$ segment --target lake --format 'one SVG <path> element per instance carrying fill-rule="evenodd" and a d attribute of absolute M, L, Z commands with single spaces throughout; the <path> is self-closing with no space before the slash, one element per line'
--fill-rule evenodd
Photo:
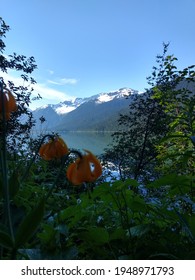
<path fill-rule="evenodd" d="M 103 153 L 105 148 L 109 146 L 108 145 L 112 143 L 112 139 L 111 134 L 114 132 L 86 132 L 80 131 L 82 132 L 75 131 L 77 132 L 73 132 L 67 131 L 69 132 L 59 132 L 59 134 L 63 139 L 65 141 L 69 148 L 80 149 L 78 150 L 85 149 L 90 150 L 93 154 L 98 155 L 102 154 Z"/>
<path fill-rule="evenodd" d="M 66 143 L 69 148 L 72 149 L 78 149 L 80 150 L 85 149 L 90 150 L 93 154 L 98 155 L 102 154 L 104 151 L 104 149 L 108 147 L 108 145 L 112 143 L 112 138 L 111 136 L 113 132 L 109 132 L 87 131 L 88 132 L 80 131 L 56 131 L 53 133 L 58 133 Z M 36 137 L 41 134 L 43 135 L 43 136 L 47 134 L 51 134 L 51 131 L 39 131 L 35 130 L 33 131 L 32 132 L 32 137 Z"/>

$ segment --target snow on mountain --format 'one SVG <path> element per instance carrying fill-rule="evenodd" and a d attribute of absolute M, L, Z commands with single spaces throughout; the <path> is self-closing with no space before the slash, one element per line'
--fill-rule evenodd
<path fill-rule="evenodd" d="M 74 123 L 78 125 L 79 121 L 83 124 L 87 124 L 87 121 L 82 119 L 85 117 L 88 118 L 94 114 L 100 114 L 99 119 L 103 113 L 105 116 L 105 108 L 109 108 L 109 112 L 114 114 L 126 104 L 125 98 L 131 95 L 138 94 L 138 91 L 128 88 L 121 88 L 121 89 L 113 91 L 106 93 L 101 93 L 90 97 L 82 98 L 76 98 L 64 101 L 54 105 L 54 104 L 45 105 L 33 111 L 34 119 L 36 120 L 36 124 L 35 128 L 38 129 L 40 128 L 40 121 L 43 116 L 46 122 L 41 123 L 41 127 L 49 129 L 49 128 L 60 125 L 60 123 L 64 123 L 64 127 L 68 128 L 69 124 L 74 120 Z M 66 120 L 69 122 L 65 126 Z"/>
<path fill-rule="evenodd" d="M 57 114 L 62 115 L 70 112 L 76 108 L 73 106 L 61 105 L 63 106 L 60 106 L 55 110 Z"/>
<path fill-rule="evenodd" d="M 111 101 L 116 98 L 120 98 L 129 96 L 130 94 L 134 94 L 139 92 L 128 88 L 121 88 L 121 89 L 107 93 L 101 93 L 90 97 L 82 98 L 76 98 L 64 101 L 54 105 L 52 104 L 44 105 L 39 108 L 38 108 L 34 111 L 37 111 L 41 109 L 46 109 L 49 107 L 50 107 L 59 115 L 63 115 L 68 113 L 74 110 L 80 106 L 80 105 L 89 101 L 94 101 L 99 104 L 102 103 Z"/>
<path fill-rule="evenodd" d="M 91 99 L 91 97 L 87 98 L 75 98 L 70 100 L 66 100 L 63 102 L 61 102 L 55 105 L 52 105 L 52 107 L 57 114 L 59 115 L 63 115 L 68 113 L 74 110 L 82 104 Z"/>
<path fill-rule="evenodd" d="M 121 88 L 121 89 L 114 91 L 112 91 L 108 93 L 103 93 L 99 94 L 96 100 L 96 103 L 102 103 L 111 101 L 116 98 L 120 98 L 127 97 L 131 94 L 139 93 L 137 91 L 127 88 Z"/>
<path fill-rule="evenodd" d="M 67 100 L 63 102 L 61 102 L 53 106 L 53 108 L 58 115 L 61 115 L 66 114 L 77 108 L 78 104 L 76 104 L 74 100 Z"/>
<path fill-rule="evenodd" d="M 107 102 L 112 100 L 113 99 L 112 96 L 111 96 L 107 94 L 101 94 L 97 99 L 97 101 L 95 102 L 100 103 Z"/>

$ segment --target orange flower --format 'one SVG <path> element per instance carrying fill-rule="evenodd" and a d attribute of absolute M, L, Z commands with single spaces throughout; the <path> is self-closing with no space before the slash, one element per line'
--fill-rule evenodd
<path fill-rule="evenodd" d="M 96 180 L 102 173 L 102 169 L 101 165 L 99 161 L 90 151 L 86 150 L 84 150 L 88 153 L 79 158 L 68 167 L 67 172 L 67 176 L 68 180 L 72 182 L 75 185 L 79 185 L 84 182 L 92 182 Z"/>
<path fill-rule="evenodd" d="M 17 109 L 17 107 L 15 99 L 11 92 L 7 89 L 5 89 L 3 93 L 3 103 L 5 104 L 2 104 L 2 95 L 1 97 L 2 92 L 0 92 L 0 119 L 2 119 L 2 114 L 3 108 L 2 110 L 3 106 L 1 105 L 4 105 L 5 111 L 5 116 L 7 121 L 10 117 L 10 113 L 16 111 Z"/>
<path fill-rule="evenodd" d="M 68 148 L 66 144 L 61 137 L 57 137 L 53 140 L 51 140 L 47 143 L 43 144 L 39 150 L 39 153 L 41 157 L 45 160 L 50 160 L 63 157 L 65 155 L 69 153 Z"/>

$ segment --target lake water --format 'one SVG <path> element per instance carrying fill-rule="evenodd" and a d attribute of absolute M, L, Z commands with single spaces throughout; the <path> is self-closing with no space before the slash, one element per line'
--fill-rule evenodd
<path fill-rule="evenodd" d="M 59 134 L 63 139 L 65 141 L 69 148 L 79 149 L 80 150 L 85 149 L 90 150 L 93 154 L 98 155 L 102 154 L 104 151 L 104 149 L 108 147 L 108 145 L 112 143 L 112 138 L 111 136 L 112 132 L 85 132 L 81 131 L 83 132 L 60 132 Z"/>
<path fill-rule="evenodd" d="M 66 142 L 67 146 L 71 149 L 76 149 L 81 150 L 83 149 L 90 150 L 93 154 L 98 155 L 104 153 L 104 149 L 108 147 L 108 145 L 112 143 L 112 136 L 113 132 L 104 132 L 92 131 L 94 132 L 89 131 L 85 132 L 83 131 L 77 132 L 79 131 L 53 131 L 54 133 L 58 133 L 61 138 Z M 39 131 L 36 130 L 32 131 L 32 137 L 35 138 L 39 135 L 53 134 L 50 132 L 52 131 Z"/>

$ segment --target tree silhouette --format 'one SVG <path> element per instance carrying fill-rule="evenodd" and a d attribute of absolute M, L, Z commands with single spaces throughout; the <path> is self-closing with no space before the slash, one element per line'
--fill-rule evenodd
<path fill-rule="evenodd" d="M 0 16 L 0 70 L 5 73 L 11 70 L 14 70 L 20 73 L 21 81 L 23 82 L 19 86 L 14 84 L 14 82 L 9 80 L 6 82 L 3 77 L 5 75 L 0 75 L 0 82 L 3 88 L 9 89 L 15 97 L 18 107 L 17 111 L 13 113 L 9 121 L 7 121 L 6 125 L 7 141 L 7 145 L 10 152 L 18 149 L 27 141 L 28 141 L 31 129 L 34 123 L 33 119 L 32 114 L 28 107 L 32 100 L 33 86 L 36 82 L 31 76 L 32 72 L 37 68 L 34 57 L 27 57 L 23 55 L 19 55 L 15 53 L 9 55 L 5 54 L 6 46 L 4 41 L 6 34 L 10 29 L 10 28 Z M 38 96 L 33 99 L 41 98 L 38 94 Z M 3 125 L 0 123 L 1 127 Z"/>

